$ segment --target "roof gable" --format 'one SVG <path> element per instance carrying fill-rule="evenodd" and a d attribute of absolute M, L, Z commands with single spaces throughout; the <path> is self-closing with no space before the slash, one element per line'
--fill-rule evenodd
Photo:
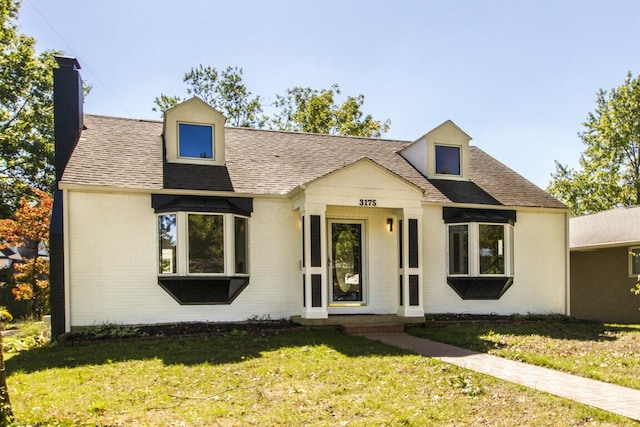
<path fill-rule="evenodd" d="M 224 128 L 226 117 L 196 96 L 165 111 L 163 125 L 163 131 L 166 161 L 174 163 L 199 164 L 223 166 L 225 162 L 225 133 Z M 183 126 L 194 129 L 208 129 L 208 137 L 204 139 L 208 141 L 208 153 L 205 158 L 191 155 L 181 155 L 181 146 L 184 142 L 181 131 Z M 198 138 L 199 143 L 203 138 Z"/>
<path fill-rule="evenodd" d="M 403 157 L 425 176 L 431 179 L 462 180 L 469 180 L 470 175 L 469 170 L 469 142 L 472 138 L 450 120 L 447 120 L 427 133 L 399 152 Z M 458 171 L 451 174 L 437 171 L 436 159 L 438 146 L 457 148 Z"/>

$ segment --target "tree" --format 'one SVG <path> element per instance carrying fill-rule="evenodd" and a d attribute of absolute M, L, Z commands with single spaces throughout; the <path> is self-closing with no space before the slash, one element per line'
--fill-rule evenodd
<path fill-rule="evenodd" d="M 296 87 L 287 90 L 286 95 L 276 95 L 275 106 L 280 109 L 271 123 L 276 129 L 283 130 L 328 134 L 370 137 L 379 137 L 389 130 L 390 123 L 389 119 L 383 122 L 374 119 L 370 114 L 364 115 L 361 109 L 364 102 L 364 95 L 359 95 L 355 97 L 347 97 L 346 101 L 339 106 L 335 101 L 335 96 L 341 94 L 339 86 L 335 83 L 330 89 L 316 90 L 309 88 Z"/>
<path fill-rule="evenodd" d="M 4 426 L 7 425 L 13 425 L 14 418 L 7 385 L 6 380 L 6 374 L 4 362 L 3 347 L 3 336 L 1 332 L 4 328 L 4 322 L 13 320 L 11 314 L 3 309 L 0 309 L 0 425 Z"/>
<path fill-rule="evenodd" d="M 230 67 L 219 73 L 214 67 L 200 65 L 185 74 L 183 81 L 188 84 L 187 93 L 193 96 L 197 96 L 227 117 L 230 126 L 259 128 L 263 127 L 266 120 L 262 113 L 261 97 L 252 95 L 242 81 L 243 68 Z M 162 94 L 153 101 L 157 105 L 152 110 L 163 112 L 183 101 L 181 97 Z"/>
<path fill-rule="evenodd" d="M 633 77 L 630 71 L 624 84 L 607 92 L 601 89 L 597 93 L 597 103 L 595 112 L 589 114 L 587 120 L 583 125 L 586 130 L 578 134 L 587 148 L 580 156 L 578 171 L 556 162 L 556 171 L 553 176 L 548 191 L 567 204 L 574 215 L 597 212 L 620 206 L 640 205 L 640 76 Z"/>
<path fill-rule="evenodd" d="M 220 73 L 213 67 L 200 65 L 185 74 L 183 81 L 188 84 L 187 94 L 197 96 L 214 108 L 223 113 L 228 119 L 227 125 L 243 127 L 260 128 L 267 127 L 280 130 L 369 137 L 378 137 L 387 132 L 390 126 L 390 120 L 380 121 L 376 120 L 369 114 L 365 115 L 362 111 L 364 96 L 349 97 L 339 106 L 335 101 L 335 96 L 342 94 L 337 83 L 329 89 L 320 90 L 298 87 L 288 89 L 285 95 L 277 95 L 273 106 L 278 110 L 274 118 L 270 120 L 263 115 L 262 98 L 251 93 L 242 82 L 242 68 L 230 67 Z M 185 100 L 181 97 L 162 94 L 154 99 L 153 111 L 164 112 Z"/>
<path fill-rule="evenodd" d="M 0 41 L 2 52 L 0 56 L 0 191 L 3 195 L 0 205 L 0 217 L 7 217 L 16 207 L 20 199 L 29 193 L 31 187 L 51 192 L 54 184 L 53 163 L 53 81 L 52 72 L 55 62 L 53 58 L 56 53 L 51 51 L 35 55 L 35 39 L 20 33 L 16 22 L 20 5 L 18 0 L 0 0 Z"/>
<path fill-rule="evenodd" d="M 48 249 L 48 240 L 51 211 L 53 200 L 49 194 L 41 190 L 33 189 L 35 199 L 21 199 L 19 208 L 15 214 L 15 220 L 9 219 L 0 220 L 0 244 L 19 247 L 25 249 L 27 255 L 23 257 L 25 262 L 13 264 L 15 284 L 12 292 L 16 300 L 23 300 L 29 302 L 31 314 L 38 318 L 47 313 L 49 308 L 49 262 L 48 258 L 40 256 L 40 249 Z"/>

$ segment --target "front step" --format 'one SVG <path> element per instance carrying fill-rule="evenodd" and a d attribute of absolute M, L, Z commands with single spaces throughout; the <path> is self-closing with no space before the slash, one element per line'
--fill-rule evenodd
<path fill-rule="evenodd" d="M 372 333 L 381 333 L 400 332 L 404 332 L 406 326 L 402 323 L 363 323 L 361 324 L 348 324 L 342 325 L 343 332 L 348 334 L 355 335 L 360 335 Z"/>

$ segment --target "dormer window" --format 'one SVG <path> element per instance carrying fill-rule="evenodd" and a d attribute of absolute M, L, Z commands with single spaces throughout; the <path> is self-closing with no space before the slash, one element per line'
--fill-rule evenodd
<path fill-rule="evenodd" d="M 436 174 L 461 176 L 461 166 L 460 147 L 458 146 L 435 145 L 435 152 Z"/>
<path fill-rule="evenodd" d="M 214 159 L 214 127 L 211 125 L 202 125 L 186 123 L 178 123 L 179 154 L 179 158 Z"/>
<path fill-rule="evenodd" d="M 164 120 L 163 133 L 165 145 L 165 159 L 167 163 L 176 163 L 200 165 L 225 166 L 225 134 L 224 127 L 226 119 L 223 115 L 198 98 L 194 97 L 164 112 Z"/>
<path fill-rule="evenodd" d="M 470 159 L 469 150 L 469 142 L 472 138 L 450 121 L 446 121 L 400 151 L 401 155 L 414 167 L 426 177 L 430 179 L 458 181 L 468 181 L 470 172 L 469 163 Z"/>

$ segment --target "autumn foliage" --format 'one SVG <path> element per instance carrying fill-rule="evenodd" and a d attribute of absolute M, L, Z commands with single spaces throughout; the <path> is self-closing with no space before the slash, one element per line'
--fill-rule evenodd
<path fill-rule="evenodd" d="M 43 248 L 48 249 L 49 229 L 53 199 L 44 191 L 33 189 L 34 199 L 21 199 L 19 207 L 15 213 L 15 219 L 0 219 L 0 245 L 24 248 L 27 255 L 23 257 L 23 262 L 13 264 L 13 275 L 14 281 L 12 292 L 16 300 L 29 302 L 29 307 L 32 315 L 39 317 L 47 313 L 49 306 L 49 261 L 47 257 L 42 257 L 38 252 Z"/>

